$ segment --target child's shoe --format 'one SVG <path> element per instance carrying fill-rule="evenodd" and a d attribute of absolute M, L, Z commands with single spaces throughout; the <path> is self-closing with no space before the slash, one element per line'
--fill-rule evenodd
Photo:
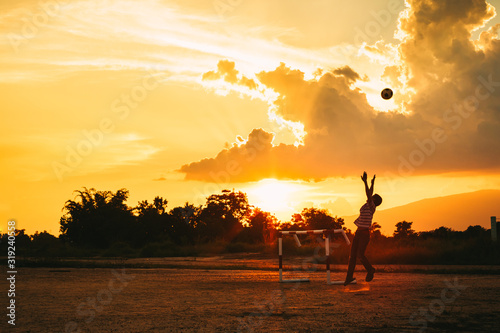
<path fill-rule="evenodd" d="M 372 281 L 374 276 L 375 270 L 373 267 L 372 269 L 368 271 L 366 277 L 365 281 L 368 282 Z"/>
<path fill-rule="evenodd" d="M 347 286 L 348 285 L 356 279 L 353 277 L 346 277 L 346 279 L 344 283 L 344 286 Z"/>

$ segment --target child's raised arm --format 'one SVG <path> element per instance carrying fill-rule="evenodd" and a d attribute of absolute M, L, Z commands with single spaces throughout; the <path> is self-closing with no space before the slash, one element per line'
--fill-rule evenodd
<path fill-rule="evenodd" d="M 371 185 L 369 188 L 367 181 L 367 174 L 365 171 L 361 177 L 362 181 L 363 180 L 365 187 L 365 191 L 367 198 L 368 201 L 371 201 L 372 199 L 374 183 L 376 176 L 374 175 L 371 181 Z"/>

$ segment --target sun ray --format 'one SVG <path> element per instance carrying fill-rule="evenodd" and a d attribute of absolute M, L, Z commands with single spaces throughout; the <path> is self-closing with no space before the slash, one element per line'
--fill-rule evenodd
<path fill-rule="evenodd" d="M 272 213 L 276 213 L 293 212 L 293 204 L 296 200 L 299 192 L 303 191 L 305 186 L 296 182 L 279 180 L 270 178 L 271 179 L 264 179 L 249 187 L 247 190 L 249 201 L 257 207 Z"/>

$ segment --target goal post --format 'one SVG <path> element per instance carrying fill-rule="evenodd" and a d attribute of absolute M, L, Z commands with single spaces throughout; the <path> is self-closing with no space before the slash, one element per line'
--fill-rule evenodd
<path fill-rule="evenodd" d="M 326 271 L 327 279 L 327 284 L 343 284 L 344 281 L 331 281 L 330 262 L 331 258 L 330 249 L 330 235 L 341 233 L 347 245 L 350 245 L 350 242 L 344 230 L 342 229 L 322 229 L 318 230 L 309 230 L 287 231 L 278 231 L 278 244 L 279 266 L 279 283 L 309 282 L 310 280 L 306 278 L 304 279 L 283 279 L 283 236 L 287 235 L 291 235 L 294 237 L 296 244 L 300 247 L 301 245 L 297 235 L 303 234 L 316 235 L 323 235 L 325 240 Z M 355 279 L 352 283 L 353 284 L 357 283 Z"/>
<path fill-rule="evenodd" d="M 497 223 L 498 221 L 496 216 L 491 216 L 490 220 L 491 222 L 491 238 L 493 242 L 496 242 L 497 240 L 498 231 L 497 230 Z"/>

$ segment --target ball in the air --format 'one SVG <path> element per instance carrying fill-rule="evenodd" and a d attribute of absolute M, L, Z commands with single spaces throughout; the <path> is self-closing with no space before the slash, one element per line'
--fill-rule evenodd
<path fill-rule="evenodd" d="M 382 90 L 381 95 L 382 98 L 387 100 L 391 98 L 393 96 L 393 92 L 390 88 L 386 88 Z"/>

